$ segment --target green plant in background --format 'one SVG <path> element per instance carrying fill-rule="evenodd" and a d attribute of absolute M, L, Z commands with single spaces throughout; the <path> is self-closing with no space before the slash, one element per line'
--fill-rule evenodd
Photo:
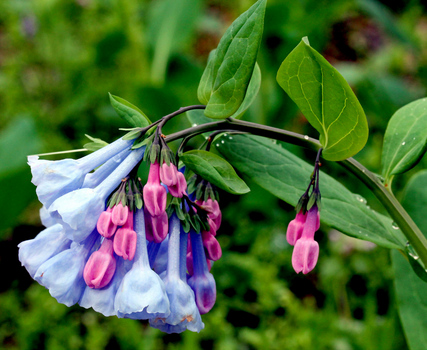
<path fill-rule="evenodd" d="M 424 100 L 414 102 L 396 112 L 385 133 L 382 162 L 384 178 L 373 173 L 353 159 L 346 159 L 359 151 L 367 141 L 367 125 L 363 111 L 357 99 L 341 75 L 303 39 L 284 61 L 277 76 L 280 86 L 287 92 L 320 135 L 320 145 L 309 130 L 299 134 L 253 122 L 255 110 L 262 116 L 274 111 L 275 94 L 270 94 L 269 102 L 262 109 L 256 96 L 260 88 L 261 74 L 255 61 L 261 38 L 263 0 L 259 2 L 232 25 L 211 55 L 199 86 L 198 97 L 208 107 L 198 106 L 182 108 L 152 124 L 141 110 L 117 96 L 109 96 L 113 107 L 134 129 L 124 139 L 135 140 L 132 155 L 146 146 L 145 156 L 151 164 L 179 165 L 174 156 L 168 153 L 166 144 L 182 138 L 176 157 L 188 170 L 198 175 L 189 184 L 188 192 L 201 199 L 216 198 L 218 194 L 211 190 L 212 184 L 221 189 L 220 196 L 228 198 L 224 191 L 232 193 L 246 193 L 247 186 L 234 172 L 232 165 L 246 178 L 258 201 L 240 200 L 236 207 L 251 215 L 251 220 L 242 216 L 241 228 L 233 227 L 234 235 L 217 236 L 224 250 L 223 260 L 214 267 L 219 292 L 217 306 L 204 319 L 207 328 L 198 336 L 183 335 L 182 341 L 188 346 L 202 340 L 198 345 L 203 347 L 211 340 L 216 347 L 235 348 L 240 342 L 260 349 L 265 344 L 284 344 L 290 348 L 311 347 L 320 348 L 350 346 L 354 348 L 401 348 L 386 335 L 398 328 L 392 316 L 380 329 L 373 316 L 378 312 L 367 306 L 375 304 L 382 283 L 370 285 L 364 295 L 364 332 L 356 331 L 336 323 L 336 307 L 339 314 L 356 313 L 352 296 L 341 306 L 342 283 L 348 280 L 348 267 L 343 265 L 342 253 L 320 236 L 320 275 L 324 277 L 324 291 L 337 298 L 336 306 L 330 304 L 323 305 L 315 292 L 314 297 L 320 310 L 322 321 L 329 320 L 326 328 L 313 320 L 311 308 L 295 302 L 295 297 L 277 276 L 285 277 L 293 283 L 290 271 L 279 271 L 278 266 L 290 266 L 290 251 L 280 248 L 283 240 L 277 230 L 278 222 L 286 222 L 280 208 L 274 209 L 275 196 L 295 206 L 309 184 L 308 190 L 319 180 L 322 193 L 321 221 L 328 226 L 354 237 L 403 252 L 410 265 L 404 259 L 396 267 L 396 286 L 402 322 L 411 348 L 422 348 L 423 341 L 413 329 L 415 311 L 420 309 L 405 296 L 405 285 L 410 283 L 398 277 L 416 276 L 411 270 L 399 273 L 404 266 L 411 267 L 421 278 L 425 278 L 425 238 L 391 192 L 391 181 L 395 175 L 408 171 L 420 161 L 425 151 L 425 141 L 420 131 L 423 118 Z M 336 161 L 362 181 L 382 203 L 392 219 L 388 218 L 377 203 L 374 210 L 368 207 L 361 193 L 372 201 L 372 194 L 348 182 L 351 192 L 335 179 L 342 178 L 343 170 L 336 170 L 330 161 Z M 161 68 L 153 69 L 153 86 L 174 86 L 165 75 L 168 61 L 176 48 L 173 44 L 165 48 L 153 46 L 153 58 Z M 173 220 L 175 210 L 183 228 L 206 232 L 212 224 L 190 211 L 181 211 L 178 199 L 171 201 L 168 212 Z M 357 253 L 351 269 L 360 275 L 378 275 L 370 264 L 377 258 L 380 279 L 391 281 L 388 262 L 370 253 L 369 264 L 363 262 L 365 253 Z M 316 150 L 323 147 L 324 169 L 333 176 L 320 173 L 302 160 L 305 156 L 295 147 L 273 143 L 258 135 Z M 97 347 L 106 346 L 107 339 L 98 336 L 104 321 L 94 314 L 86 312 L 92 318 L 84 321 L 86 329 L 90 330 L 85 338 Z M 136 199 L 143 188 L 131 175 L 124 189 L 134 198 L 125 204 L 141 208 Z M 314 267 L 318 247 L 305 245 L 298 257 L 304 266 Z M 145 347 L 159 348 L 160 335 L 145 328 L 135 333 L 144 333 Z M 112 328 L 104 328 L 104 335 L 119 342 L 122 347 L 132 347 L 132 337 L 126 339 Z M 204 234 L 205 254 L 218 257 L 218 241 Z M 229 328 L 232 317 L 246 318 L 250 328 Z M 173 118 L 186 111 L 192 127 L 185 129 Z M 256 240 L 252 249 L 243 254 L 236 254 L 232 245 L 245 247 L 252 238 Z M 172 181 L 168 191 L 177 199 L 182 195 L 182 186 Z M 315 186 L 310 200 L 304 201 L 303 213 L 311 208 L 319 194 Z M 184 151 L 189 143 L 194 149 L 197 144 L 195 136 L 200 134 L 208 138 L 197 150 Z M 32 347 L 29 335 L 38 333 L 30 331 L 21 335 L 20 345 L 27 348 Z M 119 256 L 127 255 L 129 246 L 116 248 L 117 271 L 121 271 Z M 152 13 L 152 18 L 171 9 L 164 0 Z M 66 340 L 70 349 L 84 346 L 79 336 Z M 62 334 L 76 333 L 77 323 L 65 322 Z M 49 336 L 48 348 L 57 347 L 60 332 Z M 147 102 L 148 115 L 159 115 L 153 99 Z M 239 217 L 229 206 L 223 213 L 226 221 Z M 152 231 L 152 240 L 160 240 L 166 231 L 163 223 L 162 229 Z M 104 142 L 93 138 L 89 150 L 103 149 Z M 232 282 L 238 275 L 249 281 L 240 289 Z M 108 131 L 93 130 L 89 127 L 88 132 L 106 140 Z M 34 286 L 30 306 L 44 293 Z M 310 333 L 298 332 L 298 324 L 312 324 Z M 265 82 L 270 82 L 273 75 L 260 64 Z M 170 120 L 174 131 L 164 135 L 162 129 Z M 268 221 L 257 226 L 255 217 L 261 213 Z M 420 278 L 412 293 L 422 293 L 423 283 Z M 120 204 L 120 187 L 116 199 L 111 198 L 111 208 Z M 300 228 L 295 244 L 308 236 Z M 416 223 L 423 227 L 415 213 L 404 200 Z M 287 8 L 273 1 L 266 14 L 272 9 Z M 293 329 L 292 336 L 279 332 L 282 327 Z M 255 317 L 251 322 L 253 313 L 264 316 L 261 326 Z M 151 90 L 153 96 L 164 93 L 157 87 Z M 261 47 L 260 59 L 265 61 L 265 48 Z M 239 120 L 244 112 L 252 122 Z M 164 223 L 163 214 L 151 216 Z M 229 163 L 211 150 L 211 145 L 226 159 Z M 29 147 L 25 153 L 35 153 L 38 149 Z M 14 294 L 9 295 L 5 305 L 10 305 Z M 7 327 L 2 329 L 4 340 L 9 332 Z M 190 6 L 189 2 L 178 2 L 180 7 Z M 183 201 L 195 209 L 192 199 Z M 173 288 L 172 277 L 164 281 Z M 55 318 L 66 310 L 49 314 Z M 144 176 L 144 166 L 140 166 L 139 176 Z M 20 315 L 11 306 L 9 314 Z M 109 281 L 101 279 L 101 290 Z M 240 294 L 245 297 L 245 303 L 238 302 Z M 37 323 L 37 309 L 31 311 Z M 273 196 L 267 196 L 260 187 L 270 192 Z M 322 250 L 331 245 L 331 253 Z M 161 103 L 159 110 L 169 110 Z M 10 318 L 6 317 L 2 320 L 13 324 Z M 218 330 L 219 338 L 209 327 Z M 108 251 L 106 244 L 99 252 Z M 259 136 L 248 136 L 241 133 L 251 133 Z M 400 182 L 393 185 L 399 191 Z M 138 105 L 146 107 L 138 98 Z M 368 290 L 377 291 L 376 297 Z M 332 283 L 326 288 L 328 278 Z M 200 311 L 204 307 L 197 302 Z"/>

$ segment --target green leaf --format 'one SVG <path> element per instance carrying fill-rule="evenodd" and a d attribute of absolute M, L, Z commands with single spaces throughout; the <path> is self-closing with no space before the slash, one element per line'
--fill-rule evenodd
<path fill-rule="evenodd" d="M 209 54 L 208 58 L 207 65 L 203 73 L 199 84 L 197 93 L 199 101 L 204 104 L 207 105 L 209 101 L 212 91 L 212 87 L 215 79 L 214 72 L 214 68 L 216 56 L 215 57 L 216 49 L 213 49 Z M 204 115 L 204 110 L 203 113 Z"/>
<path fill-rule="evenodd" d="M 424 350 L 427 343 L 427 334 L 425 331 L 427 328 L 427 284 L 418 277 L 413 271 L 406 258 L 397 252 L 392 252 L 392 259 L 395 272 L 395 284 L 399 313 L 410 350 Z M 425 185 L 427 180 L 427 171 L 422 171 L 413 176 L 406 186 L 402 204 L 418 226 L 425 235 L 427 231 L 427 217 L 425 214 L 425 210 L 427 203 L 427 190 Z"/>
<path fill-rule="evenodd" d="M 212 184 L 224 190 L 233 194 L 243 194 L 249 192 L 250 190 L 243 180 L 239 178 L 231 165 L 224 159 L 213 153 L 201 150 L 194 150 L 184 153 L 180 156 L 180 160 L 191 170 Z"/>
<path fill-rule="evenodd" d="M 133 127 L 145 127 L 151 124 L 151 122 L 147 116 L 137 107 L 122 98 L 113 95 L 109 93 L 110 101 L 111 104 L 121 118 L 123 118 L 127 123 Z"/>
<path fill-rule="evenodd" d="M 217 150 L 240 172 L 253 180 L 262 187 L 283 200 L 295 206 L 307 187 L 315 164 L 308 164 L 287 150 L 267 139 L 259 137 L 242 135 L 234 135 L 232 139 L 223 137 Z M 373 242 L 384 247 L 391 248 L 404 249 L 406 240 L 400 230 L 393 228 L 391 219 L 380 214 L 368 208 L 365 201 L 360 196 L 352 193 L 336 180 L 321 171 L 320 180 L 320 188 L 322 199 L 321 221 L 326 224 L 350 236 Z"/>
<path fill-rule="evenodd" d="M 318 52 L 309 46 L 308 42 L 302 40 L 298 46 L 293 50 L 283 62 L 277 74 L 277 80 L 279 84 L 298 106 L 309 122 L 320 134 L 320 142 L 324 148 L 322 155 L 326 160 L 339 161 L 352 156 L 361 150 L 366 143 L 368 136 L 368 127 L 366 117 L 360 104 L 349 85 L 336 69 L 329 64 Z"/>
<path fill-rule="evenodd" d="M 384 136 L 384 140 L 382 156 L 382 172 L 387 183 L 393 175 L 402 173 L 410 169 L 416 165 L 425 153 L 427 148 L 427 99 L 425 98 L 413 102 L 399 109 L 391 118 L 389 122 Z"/>
<path fill-rule="evenodd" d="M 247 110 L 253 103 L 259 91 L 261 84 L 261 71 L 258 64 L 256 62 L 253 72 L 252 76 L 247 89 L 246 94 L 242 103 L 238 109 L 231 117 L 236 119 L 240 119 Z"/>
<path fill-rule="evenodd" d="M 198 94 L 200 101 L 208 105 L 205 111 L 206 116 L 217 119 L 223 119 L 231 116 L 238 110 L 244 99 L 252 76 L 261 39 L 263 30 L 266 0 L 259 0 L 254 5 L 235 20 L 222 37 L 216 50 L 208 64 L 202 78 Z"/>

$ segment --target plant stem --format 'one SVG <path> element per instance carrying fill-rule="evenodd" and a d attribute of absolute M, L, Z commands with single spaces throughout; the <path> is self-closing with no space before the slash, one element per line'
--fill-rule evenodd
<path fill-rule="evenodd" d="M 353 158 L 337 162 L 362 181 L 374 194 L 382 204 L 397 225 L 411 244 L 419 256 L 425 267 L 427 267 L 427 239 L 398 201 L 387 189 L 381 182 L 378 177 Z M 205 132 L 220 130 L 233 130 L 251 133 L 251 134 L 270 138 L 307 148 L 317 152 L 321 147 L 318 140 L 293 132 L 250 122 L 228 118 L 228 119 L 216 122 L 207 123 L 174 133 L 165 138 L 166 143 L 177 139 L 184 138 L 190 138 Z"/>

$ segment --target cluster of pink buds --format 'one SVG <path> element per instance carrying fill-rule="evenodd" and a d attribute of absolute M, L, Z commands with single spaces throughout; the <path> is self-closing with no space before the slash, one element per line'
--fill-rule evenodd
<path fill-rule="evenodd" d="M 294 247 L 292 258 L 292 266 L 297 273 L 302 272 L 305 274 L 313 270 L 317 262 L 319 254 L 319 245 L 314 239 L 315 232 L 319 229 L 320 223 L 320 215 L 319 211 L 321 195 L 319 189 L 319 170 L 320 164 L 319 160 L 321 152 L 320 150 L 317 156 L 314 171 L 309 185 L 305 193 L 300 199 L 296 208 L 297 213 L 296 218 L 289 223 L 286 236 L 288 243 Z"/>
<path fill-rule="evenodd" d="M 112 197 L 109 205 L 104 212 L 101 213 L 97 222 L 96 228 L 99 234 L 104 237 L 101 246 L 97 251 L 93 252 L 85 266 L 83 275 L 87 285 L 92 288 L 103 288 L 109 283 L 114 275 L 116 267 L 116 259 L 113 253 L 121 257 L 125 260 L 133 260 L 135 255 L 137 240 L 137 235 L 134 229 L 134 203 L 131 204 L 132 210 L 128 207 L 127 198 L 129 192 L 136 197 L 141 196 L 137 186 L 133 181 L 126 178 L 122 182 L 118 189 Z"/>

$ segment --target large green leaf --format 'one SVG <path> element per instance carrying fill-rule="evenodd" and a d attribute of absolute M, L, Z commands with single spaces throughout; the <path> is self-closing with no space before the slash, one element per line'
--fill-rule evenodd
<path fill-rule="evenodd" d="M 315 50 L 304 39 L 288 56 L 283 62 L 277 74 L 277 80 L 279 84 L 299 107 L 309 122 L 320 134 L 320 141 L 324 148 L 323 155 L 325 159 L 336 161 L 345 159 L 352 156 L 361 150 L 366 143 L 368 136 L 368 127 L 366 117 L 360 104 L 349 85 L 336 69 L 332 66 Z"/>
<path fill-rule="evenodd" d="M 393 175 L 402 173 L 410 169 L 418 163 L 426 151 L 427 147 L 427 99 L 424 98 L 410 103 L 400 109 L 393 115 L 388 124 L 385 134 L 382 156 L 383 175 L 388 182 Z"/>
<path fill-rule="evenodd" d="M 287 150 L 267 139 L 259 137 L 242 135 L 234 135 L 230 137 L 222 137 L 217 148 L 235 168 L 253 180 L 262 187 L 283 200 L 295 206 L 307 187 L 312 173 L 314 164 L 308 164 Z M 398 228 L 393 228 L 392 220 L 368 208 L 365 201 L 359 196 L 350 192 L 340 183 L 325 173 L 321 172 L 320 179 L 320 187 L 322 199 L 321 221 L 326 224 L 348 235 L 361 239 L 370 241 L 385 247 L 392 248 L 404 249 L 406 240 Z"/>
<path fill-rule="evenodd" d="M 130 126 L 135 127 L 143 127 L 147 126 L 151 124 L 151 122 L 147 116 L 137 107 L 132 104 L 121 97 L 115 96 L 109 93 L 110 101 L 111 104 L 121 118 L 123 118 Z"/>
<path fill-rule="evenodd" d="M 427 342 L 427 284 L 418 277 L 412 270 L 406 258 L 397 252 L 392 252 L 392 259 L 395 272 L 395 284 L 399 313 L 410 350 L 425 350 Z M 421 230 L 426 236 L 427 228 L 427 217 L 424 210 L 427 206 L 427 189 L 425 185 L 427 182 L 427 171 L 422 171 L 415 175 L 406 186 L 402 204 Z"/>
<path fill-rule="evenodd" d="M 31 183 L 31 174 L 28 165 L 26 164 L 28 155 L 36 153 L 40 150 L 40 140 L 36 132 L 34 122 L 28 118 L 21 118 L 13 121 L 0 133 L 0 192 L 3 200 L 0 203 L 0 211 L 2 215 L 0 222 L 0 232 L 4 229 L 13 225 L 21 212 L 25 209 L 32 200 L 36 198 L 34 187 Z"/>
<path fill-rule="evenodd" d="M 235 20 L 222 37 L 216 50 L 212 55 L 204 72 L 199 86 L 198 95 L 201 102 L 208 104 L 205 113 L 209 118 L 223 119 L 231 116 L 238 110 L 244 99 L 252 76 L 261 39 L 263 30 L 266 0 L 259 0 L 254 5 Z"/>
<path fill-rule="evenodd" d="M 216 186 L 224 190 L 234 194 L 243 194 L 249 192 L 250 190 L 243 180 L 239 178 L 231 165 L 224 159 L 213 153 L 201 150 L 191 150 L 193 151 L 186 152 L 180 155 L 180 160 L 192 171 Z"/>

